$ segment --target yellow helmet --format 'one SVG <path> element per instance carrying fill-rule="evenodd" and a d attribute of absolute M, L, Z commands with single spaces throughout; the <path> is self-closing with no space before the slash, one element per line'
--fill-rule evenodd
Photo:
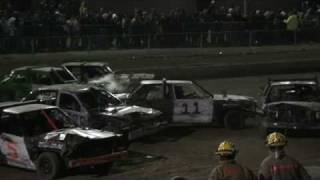
<path fill-rule="evenodd" d="M 269 134 L 266 139 L 266 145 L 270 147 L 274 147 L 285 146 L 287 144 L 287 140 L 285 136 L 281 133 L 277 132 L 272 132 L 274 133 Z"/>
<path fill-rule="evenodd" d="M 237 152 L 237 151 L 234 144 L 231 142 L 227 141 L 223 141 L 218 147 L 218 149 L 217 149 L 215 154 L 218 155 L 223 156 L 227 155 L 231 155 Z"/>

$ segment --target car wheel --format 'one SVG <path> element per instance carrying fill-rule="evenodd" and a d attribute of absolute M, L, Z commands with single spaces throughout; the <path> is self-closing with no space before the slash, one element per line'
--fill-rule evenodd
<path fill-rule="evenodd" d="M 128 149 L 130 145 L 129 134 L 129 130 L 124 130 L 119 133 L 122 134 L 119 138 L 118 136 L 117 145 L 117 150 L 119 151 L 123 151 Z"/>
<path fill-rule="evenodd" d="M 45 153 L 40 154 L 36 163 L 37 170 L 37 174 L 42 178 L 40 179 L 52 179 L 56 178 L 60 175 L 61 175 L 63 169 L 62 166 L 60 159 L 57 154 L 47 152 Z"/>
<path fill-rule="evenodd" d="M 243 112 L 236 110 L 231 110 L 227 112 L 224 117 L 224 124 L 226 128 L 233 130 L 243 129 L 244 128 L 246 123 L 245 123 L 247 116 L 245 112 Z"/>
<path fill-rule="evenodd" d="M 110 162 L 112 163 L 101 164 L 93 166 L 94 173 L 100 174 L 101 175 L 108 175 L 113 165 L 113 162 Z"/>

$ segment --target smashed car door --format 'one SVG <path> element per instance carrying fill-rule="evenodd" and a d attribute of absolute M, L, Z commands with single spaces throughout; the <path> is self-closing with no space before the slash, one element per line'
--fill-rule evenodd
<path fill-rule="evenodd" d="M 129 99 L 129 104 L 137 105 L 151 108 L 156 109 L 162 112 L 164 118 L 167 118 L 164 120 L 168 121 L 171 119 L 173 111 L 173 100 L 172 89 L 170 85 L 156 84 L 151 84 L 149 85 L 144 85 L 140 87 L 137 91 L 135 91 Z"/>
<path fill-rule="evenodd" d="M 34 164 L 30 159 L 26 146 L 24 139 L 22 136 L 23 132 L 22 131 L 17 124 L 18 123 L 17 119 L 12 116 L 6 115 L 1 115 L 3 116 L 1 119 L 0 126 L 2 127 L 0 131 L 0 148 L 1 154 L 3 154 L 6 159 L 7 164 L 10 165 L 33 170 L 35 169 L 35 165 Z"/>
<path fill-rule="evenodd" d="M 174 105 L 173 118 L 173 122 L 178 123 L 208 123 L 212 122 L 213 116 L 213 104 L 212 99 L 203 97 L 193 88 L 192 84 L 176 84 L 178 85 L 174 85 L 174 92 L 175 96 Z"/>
<path fill-rule="evenodd" d="M 7 163 L 8 165 L 17 166 L 23 168 L 31 169 L 34 170 L 35 168 L 34 163 L 31 161 L 25 145 L 24 139 L 21 137 L 10 134 L 4 133 L 3 132 L 0 136 L 0 148 L 1 152 L 6 158 Z"/>

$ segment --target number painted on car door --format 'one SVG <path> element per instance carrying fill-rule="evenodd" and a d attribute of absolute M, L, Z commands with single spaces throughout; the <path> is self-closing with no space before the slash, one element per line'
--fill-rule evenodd
<path fill-rule="evenodd" d="M 174 105 L 174 107 L 173 122 L 190 123 L 208 123 L 212 121 L 213 108 L 213 104 L 211 100 L 203 99 L 178 99 L 180 100 L 175 100 Z"/>
<path fill-rule="evenodd" d="M 208 123 L 212 122 L 213 110 L 213 100 L 210 98 L 192 83 L 186 83 L 184 84 L 175 84 L 174 87 L 174 103 L 173 118 L 173 122 L 179 123 Z"/>

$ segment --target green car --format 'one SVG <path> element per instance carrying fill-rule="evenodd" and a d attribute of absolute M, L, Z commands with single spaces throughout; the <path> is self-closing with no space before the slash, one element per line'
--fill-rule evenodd
<path fill-rule="evenodd" d="M 60 67 L 49 67 L 29 66 L 25 66 L 11 70 L 10 74 L 6 75 L 1 79 L 0 84 L 0 102 L 4 101 L 8 101 L 19 100 L 23 97 L 27 95 L 30 91 L 39 87 L 47 85 L 60 84 L 70 83 L 77 82 L 76 78 L 69 72 L 64 69 Z"/>

